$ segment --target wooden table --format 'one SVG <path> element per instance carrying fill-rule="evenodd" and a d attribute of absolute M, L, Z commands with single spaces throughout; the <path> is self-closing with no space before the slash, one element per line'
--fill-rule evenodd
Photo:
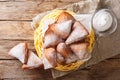
<path fill-rule="evenodd" d="M 33 41 L 33 31 L 30 24 L 32 20 L 32 18 L 38 14 L 39 13 L 46 11 L 69 4 L 80 1 L 78 0 L 0 0 L 0 80 L 52 80 L 52 78 L 51 74 L 49 70 L 36 69 L 32 70 L 22 70 L 21 68 L 22 64 L 16 59 L 8 55 L 7 52 L 15 45 L 21 42 L 28 41 L 29 43 L 29 48 L 32 50 L 34 50 Z M 120 80 L 120 55 L 118 55 L 116 56 L 103 61 L 98 64 L 91 66 L 81 70 L 76 71 L 66 76 L 56 79 L 57 80 Z"/>

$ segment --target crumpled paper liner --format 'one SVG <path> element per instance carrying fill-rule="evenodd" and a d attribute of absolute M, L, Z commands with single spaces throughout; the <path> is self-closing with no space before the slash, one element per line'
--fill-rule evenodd
<path fill-rule="evenodd" d="M 84 1 L 81 0 L 80 2 L 71 4 L 72 5 L 63 6 L 65 7 L 58 8 L 56 9 L 68 10 L 72 11 L 77 14 L 91 14 L 95 12 L 98 7 L 98 4 L 100 0 L 82 0 Z M 42 17 L 43 17 L 51 12 L 52 10 L 51 11 L 47 11 L 39 14 L 35 17 L 33 19 L 33 23 L 32 21 L 31 25 L 34 30 L 36 30 L 34 29 L 39 26 L 36 26 L 36 23 L 40 21 Z"/>
<path fill-rule="evenodd" d="M 119 20 L 117 29 L 113 34 L 106 36 L 100 37 L 96 36 L 96 41 L 93 52 L 92 53 L 92 58 L 79 68 L 81 69 L 91 65 L 99 63 L 101 61 L 114 56 L 120 54 L 120 44 L 119 39 L 120 41 L 120 34 L 119 36 L 120 32 L 120 14 L 119 10 L 120 6 L 119 5 L 119 1 L 117 0 L 83 0 L 85 1 L 81 1 L 77 3 L 75 3 L 58 9 L 71 10 L 76 13 L 81 14 L 93 14 L 97 9 L 102 8 L 106 8 L 106 7 L 111 9 L 116 15 L 118 19 Z M 65 72 L 61 71 L 58 71 L 54 69 L 51 69 L 53 78 L 55 78 L 63 76 L 69 73 L 74 72 L 72 71 Z M 39 17 L 39 19 L 33 19 L 34 23 L 33 21 L 32 24 L 33 28 L 35 28 L 35 23 L 40 20 L 43 16 L 49 13 L 50 11 L 46 12 L 45 12 L 38 15 L 37 17 Z"/>

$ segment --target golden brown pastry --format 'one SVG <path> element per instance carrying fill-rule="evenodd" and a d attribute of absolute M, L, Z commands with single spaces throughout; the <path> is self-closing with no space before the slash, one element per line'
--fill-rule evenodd
<path fill-rule="evenodd" d="M 73 53 L 72 52 L 70 48 L 69 49 L 69 45 L 68 47 L 63 41 L 61 44 L 60 42 L 57 46 L 57 51 L 64 57 L 69 57 L 69 54 Z"/>
<path fill-rule="evenodd" d="M 31 51 L 29 51 L 29 53 L 28 60 L 26 64 L 23 64 L 22 69 L 32 69 L 37 68 L 42 66 L 43 64 L 41 60 L 36 54 Z"/>
<path fill-rule="evenodd" d="M 61 64 L 65 62 L 65 58 L 59 53 L 57 53 L 57 58 L 56 56 L 57 63 Z"/>
<path fill-rule="evenodd" d="M 70 47 L 71 49 L 74 53 L 75 54 L 80 58 L 78 59 L 82 59 L 80 60 L 84 59 L 87 54 L 89 54 L 88 51 L 87 47 L 88 49 L 88 43 L 74 43 L 76 44 L 71 44 Z"/>
<path fill-rule="evenodd" d="M 55 46 L 60 42 L 63 40 L 58 36 L 49 28 L 46 32 L 45 34 L 44 41 L 44 48 L 50 47 L 54 47 Z"/>
<path fill-rule="evenodd" d="M 73 16 L 67 12 L 62 12 L 58 17 L 56 22 L 59 23 L 70 20 L 72 20 L 72 22 L 75 22 L 75 20 Z"/>
<path fill-rule="evenodd" d="M 70 35 L 67 39 L 65 43 L 67 44 L 71 44 L 72 43 L 77 42 L 84 39 L 88 36 L 89 33 L 88 32 L 82 24 L 78 21 L 76 21 L 73 26 L 73 30 Z"/>
<path fill-rule="evenodd" d="M 26 51 L 26 43 L 20 43 L 18 44 L 11 49 L 8 53 L 10 55 L 17 58 L 19 60 L 23 63 L 24 63 Z"/>
<path fill-rule="evenodd" d="M 94 33 L 91 26 L 84 26 L 78 21 L 76 20 L 80 20 L 82 19 L 77 19 L 74 12 L 63 10 L 53 10 L 51 13 L 42 18 L 40 22 L 39 23 L 39 27 L 35 30 L 34 41 L 35 47 L 37 52 L 39 56 L 43 61 L 44 67 L 44 69 L 48 69 L 53 68 L 57 70 L 64 71 L 69 71 L 74 70 L 78 68 L 85 62 L 89 59 L 91 54 L 87 55 L 89 54 L 86 54 L 87 50 L 89 53 L 91 53 L 92 49 L 93 49 L 94 37 Z M 78 42 L 82 44 L 87 42 L 89 43 L 89 47 L 88 45 L 86 50 L 86 46 L 83 46 L 85 49 L 80 48 L 81 52 L 79 52 L 79 49 L 73 48 L 69 48 L 74 44 L 78 43 Z M 46 51 L 44 50 L 48 49 L 50 48 L 54 48 Z M 85 25 L 84 22 L 83 24 Z M 47 22 L 47 26 L 46 24 Z M 53 59 L 54 57 L 54 61 Z M 72 49 L 74 50 L 71 50 Z"/>
<path fill-rule="evenodd" d="M 20 43 L 15 46 L 10 50 L 8 54 L 14 57 L 15 57 L 23 63 L 23 64 L 22 68 L 25 69 L 31 69 L 41 67 L 43 64 L 41 59 L 34 53 L 28 49 L 26 41 L 25 43 Z M 27 53 L 26 54 L 26 52 L 27 52 Z M 26 56 L 27 56 L 27 57 L 26 58 Z"/>
<path fill-rule="evenodd" d="M 57 62 L 56 59 L 57 53 L 55 49 L 53 48 L 48 48 L 44 50 L 44 53 L 46 58 L 53 67 L 56 67 L 57 66 Z"/>
<path fill-rule="evenodd" d="M 50 26 L 50 27 L 54 33 L 58 35 L 60 37 L 64 39 L 66 39 L 69 35 L 71 31 L 72 21 L 73 20 L 67 20 L 69 21 L 65 21 L 60 23 L 55 23 L 51 25 L 53 26 Z"/>
<path fill-rule="evenodd" d="M 79 60 L 78 56 L 77 56 L 73 53 L 72 53 L 68 55 L 70 56 L 66 58 L 65 59 L 65 63 L 68 64 L 76 61 Z"/>

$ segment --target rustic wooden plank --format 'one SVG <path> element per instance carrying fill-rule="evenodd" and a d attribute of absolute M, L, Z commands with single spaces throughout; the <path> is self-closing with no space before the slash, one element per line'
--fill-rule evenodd
<path fill-rule="evenodd" d="M 20 21 L 0 21 L 0 26 L 1 24 L 0 29 L 0 59 L 15 59 L 7 54 L 10 49 L 17 44 L 21 42 L 28 41 L 30 44 L 30 49 L 34 50 L 33 40 L 34 32 L 31 27 L 30 22 Z M 120 56 L 117 55 L 116 57 L 112 57 L 115 58 L 120 58 Z"/>
<path fill-rule="evenodd" d="M 12 0 L 0 0 L 0 2 L 5 2 L 10 1 Z"/>
<path fill-rule="evenodd" d="M 30 77 L 30 78 L 28 77 L 28 78 L 4 78 L 4 79 L 0 79 L 0 80 L 45 80 L 44 78 L 32 78 Z M 47 80 L 47 79 L 46 79 Z M 52 80 L 52 79 L 51 80 Z"/>
<path fill-rule="evenodd" d="M 24 19 L 27 18 L 25 19 L 30 19 L 34 16 L 31 15 L 35 15 L 34 14 L 39 12 L 38 8 L 40 8 L 39 5 L 40 3 L 41 5 L 41 1 L 37 2 L 27 1 L 29 2 L 25 1 L 27 2 L 1 2 L 0 5 L 0 13 L 1 11 L 0 15 L 4 15 L 0 18 L 2 20 L 7 19 L 8 21 L 8 19 L 12 20 L 21 19 L 19 20 Z"/>
<path fill-rule="evenodd" d="M 0 60 L 3 59 L 15 59 L 15 58 L 9 55 L 8 54 L 9 50 L 13 47 L 19 43 L 24 42 L 26 41 L 15 41 L 5 40 L 1 40 L 0 43 Z M 31 40 L 27 41 L 28 43 L 28 48 L 33 51 L 35 51 L 34 46 L 34 45 L 33 41 L 29 41 Z"/>
<path fill-rule="evenodd" d="M 23 21 L 25 22 L 21 21 L 0 21 L 0 40 L 9 40 L 7 39 L 14 40 L 33 40 L 33 34 L 34 32 L 32 28 L 31 29 L 31 25 L 30 22 L 25 21 L 27 22 Z"/>
<path fill-rule="evenodd" d="M 72 3 L 73 2 L 78 2 L 83 0 L 45 0 L 43 1 L 55 2 L 53 1 L 64 2 L 68 2 Z"/>
<path fill-rule="evenodd" d="M 34 32 L 31 27 L 30 22 L 24 21 L 25 22 L 21 21 L 0 21 L 0 26 L 1 24 L 0 29 L 0 59 L 15 59 L 7 54 L 10 49 L 17 44 L 21 42 L 28 41 L 29 45 L 30 43 L 29 48 L 33 50 L 34 50 L 33 40 L 33 36 Z"/>
<path fill-rule="evenodd" d="M 26 70 L 22 70 L 21 68 L 22 64 L 17 60 L 0 60 L 0 79 L 9 79 L 7 80 L 14 78 L 19 78 L 17 79 L 22 78 L 22 80 L 25 79 L 26 79 L 26 80 L 31 78 L 32 80 L 32 78 L 43 79 L 49 77 L 50 79 L 51 75 L 47 75 L 51 73 L 50 72 L 49 70 L 45 71 L 42 70 L 44 69 L 40 69 Z M 45 75 L 46 73 L 46 77 Z"/>
<path fill-rule="evenodd" d="M 26 41 L 26 40 L 21 41 L 17 41 L 11 40 L 12 41 L 8 40 L 0 40 L 0 59 L 15 59 L 15 58 L 10 56 L 7 54 L 8 52 L 11 48 L 19 43 Z M 27 41 L 29 45 L 29 49 L 33 51 L 35 51 L 34 44 L 33 40 L 27 40 Z M 109 59 L 120 59 L 120 55 L 117 55 L 111 58 Z"/>
<path fill-rule="evenodd" d="M 2 1 L 5 2 L 3 1 L 8 2 L 8 1 L 11 2 L 9 1 L 16 2 L 18 1 L 19 2 L 32 1 L 34 2 L 35 1 L 35 2 L 38 1 L 39 1 L 52 2 L 68 2 L 72 3 L 82 1 L 82 0 L 0 0 L 2 3 Z"/>
<path fill-rule="evenodd" d="M 110 59 L 120 59 L 120 54 L 118 55 L 117 55 L 113 57 L 109 58 Z"/>
<path fill-rule="evenodd" d="M 90 67 L 88 67 L 84 69 L 76 71 L 66 76 L 60 77 L 62 78 L 58 78 L 55 80 L 81 80 L 79 79 L 86 80 L 119 80 L 120 78 L 119 73 L 120 75 L 120 63 L 119 65 L 120 59 L 110 59 L 112 60 L 107 60 L 103 61 L 98 64 L 94 65 Z M 16 80 L 25 79 L 25 80 L 29 79 L 31 80 L 35 78 L 35 79 L 44 80 L 52 80 L 51 74 L 50 74 L 49 70 L 47 71 L 41 69 L 29 70 L 22 70 L 21 67 L 22 64 L 19 61 L 15 60 L 0 60 L 0 79 L 11 80 Z"/>
<path fill-rule="evenodd" d="M 81 80 L 79 79 L 86 80 L 120 80 L 120 75 L 119 77 L 120 71 L 120 66 L 119 64 L 120 60 L 117 58 L 120 58 L 119 56 L 116 56 L 117 59 L 112 58 L 108 60 L 104 61 L 99 64 L 89 67 L 85 69 L 74 72 L 67 76 L 62 77 L 57 79 L 58 80 Z M 33 70 L 21 71 L 21 63 L 18 61 L 14 60 L 0 60 L 0 80 L 2 79 L 3 80 L 52 80 L 51 75 L 50 77 L 50 72 L 45 71 L 37 69 L 35 71 Z M 17 25 L 17 26 L 21 25 L 21 23 L 24 23 L 24 25 L 25 29 L 27 25 L 30 29 L 32 33 L 33 32 L 31 28 L 28 25 L 30 25 L 29 22 L 25 22 L 20 21 L 20 23 L 18 22 L 15 21 L 15 22 L 16 23 L 7 21 L 5 22 L 0 23 L 3 25 L 1 26 L 5 25 L 1 29 L 0 33 L 1 35 L 1 31 L 3 32 L 3 36 L 0 36 L 1 37 L 0 44 L 0 57 L 2 56 L 2 58 L 3 59 L 13 59 L 13 58 L 7 55 L 7 51 L 15 45 L 21 41 L 14 41 L 16 40 L 20 40 L 20 37 L 22 41 L 24 41 L 28 40 L 27 39 L 23 37 L 27 37 L 30 44 L 31 49 L 33 49 L 33 38 L 30 33 L 28 36 L 23 34 L 23 32 L 21 33 L 16 33 L 16 35 L 12 34 L 5 34 L 5 30 L 10 31 L 4 28 L 5 27 L 10 25 L 12 28 L 12 24 L 14 26 L 11 31 L 13 31 L 15 26 Z M 7 11 L 1 13 L 1 10 L 0 12 L 2 19 L 3 20 L 31 20 L 32 16 L 34 16 L 38 14 L 40 12 L 34 12 L 36 13 L 30 12 L 24 11 L 19 13 L 19 12 L 15 10 L 15 7 L 13 11 L 14 12 L 6 12 L 8 11 L 12 9 L 12 8 L 9 9 L 5 10 Z M 28 0 L 15 0 L 18 1 L 17 4 L 19 1 L 23 2 Z M 21 35 L 22 34 L 24 35 L 17 37 L 17 34 Z M 10 37 L 13 37 L 14 38 L 10 41 L 8 40 L 12 38 Z M 7 0 L 10 1 L 16 1 L 14 0 Z M 1 53 L 6 53 L 5 54 L 1 55 Z M 2 1 L 3 4 L 5 0 Z M 51 4 L 51 1 L 48 1 L 48 3 L 50 2 Z M 5 16 L 4 18 L 4 14 L 8 16 Z M 43 11 L 45 10 L 41 10 L 41 12 Z M 33 8 L 36 10 L 38 9 Z M 4 37 L 7 36 L 8 38 Z M 0 7 L 2 5 L 1 3 Z M 47 9 L 48 10 L 52 8 Z M 27 28 L 28 30 L 29 32 L 29 29 Z M 27 33 L 25 32 L 24 32 L 25 34 Z M 5 50 L 5 51 L 3 50 L 4 48 Z M 28 7 L 27 10 L 29 9 Z M 47 5 L 46 3 L 45 5 Z M 25 27 L 25 23 L 26 25 Z M 21 31 L 23 31 L 22 29 Z M 7 15 L 8 14 L 10 15 Z M 19 28 L 18 29 L 19 31 Z M 32 34 L 33 36 L 33 33 Z M 2 38 L 3 37 L 3 40 Z M 14 72 L 15 71 L 17 72 Z"/>
<path fill-rule="evenodd" d="M 58 78 L 58 80 L 60 79 L 61 80 L 120 80 L 120 75 L 119 77 L 120 71 L 120 63 L 119 65 L 120 59 L 110 59 L 112 60 L 107 60 L 103 61 L 98 64 L 94 65 L 90 67 L 84 68 L 86 69 L 79 70 L 69 74 L 69 75 L 61 77 L 62 78 Z"/>
<path fill-rule="evenodd" d="M 10 2 L 12 1 L 8 2 L 0 2 L 0 15 L 2 15 L 0 18 L 0 20 L 32 20 L 32 18 L 36 16 L 38 14 L 42 12 L 54 9 L 71 3 L 67 2 L 48 2 L 40 0 L 41 1 L 20 1 Z"/>

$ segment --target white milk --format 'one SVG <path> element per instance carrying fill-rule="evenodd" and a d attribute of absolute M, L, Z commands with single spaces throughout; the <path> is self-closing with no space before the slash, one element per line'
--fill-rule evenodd
<path fill-rule="evenodd" d="M 113 22 L 113 18 L 111 14 L 111 13 L 108 12 L 104 10 L 105 11 L 101 10 L 99 11 L 94 15 L 93 20 L 93 25 L 94 29 L 100 32 L 102 32 L 108 30 L 111 26 Z"/>

